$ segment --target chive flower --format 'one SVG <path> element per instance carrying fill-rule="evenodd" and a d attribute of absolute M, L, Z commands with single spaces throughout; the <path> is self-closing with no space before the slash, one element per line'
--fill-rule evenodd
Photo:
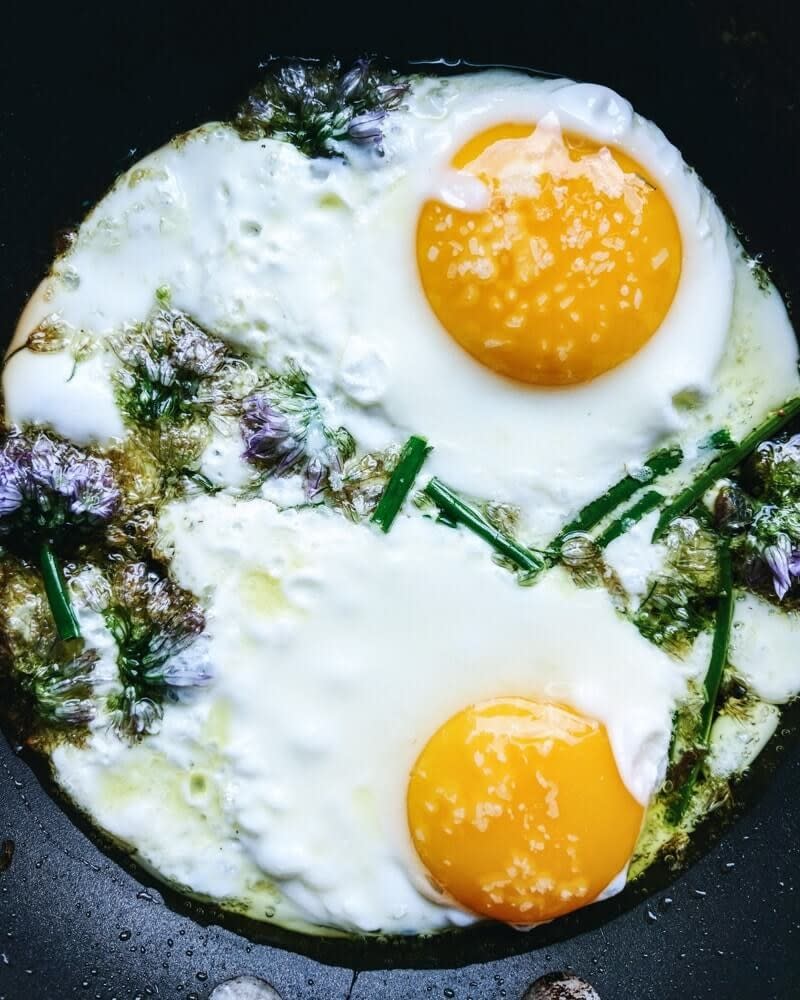
<path fill-rule="evenodd" d="M 0 538 L 11 548 L 38 550 L 46 592 L 60 638 L 64 640 L 79 638 L 80 632 L 55 551 L 95 532 L 109 521 L 119 506 L 120 496 L 109 461 L 89 454 L 69 444 L 55 440 L 42 431 L 31 435 L 12 429 L 0 449 Z"/>
<path fill-rule="evenodd" d="M 793 545 L 788 535 L 780 533 L 774 542 L 763 549 L 762 556 L 772 576 L 772 581 L 775 593 L 779 600 L 782 600 L 793 585 L 794 580 L 800 579 L 800 546 Z"/>
<path fill-rule="evenodd" d="M 190 594 L 141 562 L 123 567 L 112 584 L 112 597 L 102 613 L 118 647 L 117 662 L 122 691 L 110 700 L 113 727 L 122 735 L 136 737 L 157 732 L 163 715 L 165 701 L 178 701 L 183 690 L 206 685 L 213 678 L 205 634 L 205 616 Z"/>
<path fill-rule="evenodd" d="M 74 727 L 85 725 L 93 721 L 96 715 L 96 707 L 93 698 L 92 676 L 98 656 L 95 650 L 88 650 L 65 663 L 48 663 L 40 665 L 32 673 L 23 675 L 22 685 L 32 699 L 36 713 L 41 720 L 52 725 Z"/>
<path fill-rule="evenodd" d="M 146 322 L 127 329 L 114 340 L 113 347 L 122 364 L 115 374 L 122 408 L 134 424 L 152 427 L 167 420 L 179 424 L 223 401 L 236 390 L 231 377 L 237 367 L 231 364 L 226 346 L 219 340 L 209 335 L 184 314 L 174 310 L 160 310 Z"/>
<path fill-rule="evenodd" d="M 340 63 L 336 60 L 324 64 L 307 61 L 277 67 L 251 94 L 236 116 L 234 125 L 244 139 L 274 138 L 290 142 L 309 157 L 327 157 L 341 154 L 334 143 L 347 140 L 381 153 L 385 120 L 388 112 L 397 108 L 408 91 L 408 84 L 370 59 L 359 59 L 348 72 L 342 73 Z"/>
<path fill-rule="evenodd" d="M 274 475 L 302 474 L 307 495 L 310 499 L 329 486 L 337 488 L 341 481 L 344 464 L 354 453 L 354 443 L 350 434 L 343 428 L 334 429 L 326 425 L 319 402 L 304 372 L 292 363 L 283 375 L 273 377 L 265 391 L 255 393 L 245 399 L 242 408 L 241 430 L 245 447 L 244 456 L 246 460 Z"/>

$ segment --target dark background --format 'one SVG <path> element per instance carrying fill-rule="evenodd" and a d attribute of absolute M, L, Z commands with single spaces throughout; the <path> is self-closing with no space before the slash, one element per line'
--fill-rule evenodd
<path fill-rule="evenodd" d="M 50 260 L 57 231 L 74 225 L 123 168 L 182 129 L 212 117 L 225 117 L 258 77 L 258 63 L 270 55 L 381 52 L 396 60 L 447 57 L 527 66 L 613 86 L 662 127 L 718 197 L 753 253 L 761 253 L 787 298 L 799 297 L 800 97 L 795 66 L 800 35 L 793 2 L 785 2 L 543 3 L 374 5 L 236 4 L 226 9 L 208 4 L 7 5 L 0 20 L 0 331 L 7 332 Z M 75 996 L 131 1000 L 153 996 L 205 1000 L 213 986 L 233 974 L 259 974 L 272 981 L 285 1000 L 519 999 L 530 982 L 545 972 L 572 967 L 594 984 L 603 1000 L 786 999 L 800 996 L 800 752 L 788 732 L 771 754 L 781 765 L 762 796 L 759 779 L 741 799 L 756 802 L 704 859 L 668 889 L 662 874 L 659 892 L 612 920 L 621 903 L 565 928 L 583 932 L 569 938 L 473 934 L 458 945 L 429 946 L 424 953 L 385 952 L 361 956 L 352 949 L 310 948 L 313 958 L 247 940 L 232 930 L 197 923 L 212 917 L 160 894 L 142 875 L 107 858 L 48 797 L 26 760 L 14 754 L 0 735 L 0 837 L 15 841 L 13 864 L 0 877 L 0 1000 L 60 1000 Z M 359 966 L 425 966 L 427 971 L 353 971 Z"/>

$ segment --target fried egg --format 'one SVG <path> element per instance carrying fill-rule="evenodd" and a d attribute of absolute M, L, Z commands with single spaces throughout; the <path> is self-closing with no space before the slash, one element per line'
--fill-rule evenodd
<path fill-rule="evenodd" d="M 280 371 L 291 361 L 307 372 L 328 424 L 348 428 L 360 453 L 396 446 L 416 432 L 434 445 L 424 470 L 468 496 L 515 506 L 524 539 L 544 546 L 574 513 L 665 443 L 681 443 L 686 461 L 666 482 L 676 488 L 705 457 L 696 443 L 721 424 L 737 436 L 798 389 L 796 341 L 777 291 L 762 291 L 712 196 L 659 129 L 606 87 L 492 71 L 441 79 L 420 77 L 385 121 L 383 155 L 352 147 L 342 159 L 313 159 L 275 138 L 247 142 L 230 126 L 212 122 L 172 142 L 128 170 L 84 221 L 71 250 L 56 261 L 20 320 L 3 379 L 7 423 L 45 425 L 78 444 L 106 449 L 136 435 L 120 410 L 113 334 L 148 319 L 158 295 L 260 366 Z M 166 707 L 160 732 L 132 742 L 121 741 L 101 711 L 84 744 L 61 743 L 51 753 L 56 780 L 79 807 L 154 872 L 190 893 L 259 919 L 313 932 L 423 933 L 488 917 L 527 927 L 621 890 L 653 795 L 664 779 L 674 713 L 705 675 L 708 636 L 682 661 L 644 639 L 604 588 L 583 589 L 558 567 L 528 589 L 490 558 L 481 540 L 408 503 L 388 534 L 306 500 L 299 476 L 254 481 L 237 420 L 219 414 L 198 464 L 211 494 L 171 498 L 158 513 L 156 554 L 203 606 L 214 682 Z M 714 758 L 725 776 L 747 767 L 778 719 L 763 703 L 793 697 L 800 679 L 774 673 L 778 646 L 758 650 L 759 621 L 769 613 L 740 603 L 731 661 L 763 699 L 749 718 L 716 722 Z M 607 558 L 628 600 L 640 600 L 662 558 L 647 519 L 608 547 Z M 114 686 L 116 642 L 77 578 L 71 586 L 84 637 L 98 652 L 97 676 Z M 88 351 L 30 349 L 32 332 L 59 327 Z"/>

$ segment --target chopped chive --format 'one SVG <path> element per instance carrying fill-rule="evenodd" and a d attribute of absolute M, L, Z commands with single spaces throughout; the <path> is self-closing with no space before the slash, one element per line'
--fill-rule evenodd
<path fill-rule="evenodd" d="M 800 397 L 796 397 L 784 404 L 755 428 L 737 445 L 727 450 L 701 473 L 664 508 L 653 535 L 653 542 L 663 536 L 672 521 L 686 513 L 706 492 L 718 480 L 724 478 L 746 458 L 763 441 L 772 437 L 800 412 Z"/>
<path fill-rule="evenodd" d="M 604 548 L 614 540 L 628 531 L 645 516 L 660 505 L 665 497 L 657 491 L 653 490 L 647 492 L 627 509 L 623 514 L 608 525 L 595 540 L 595 544 L 600 548 Z"/>
<path fill-rule="evenodd" d="M 406 443 L 402 451 L 397 464 L 378 503 L 371 519 L 385 532 L 389 531 L 394 520 L 402 506 L 427 456 L 431 449 L 424 438 L 412 435 Z"/>
<path fill-rule="evenodd" d="M 603 519 L 642 488 L 661 476 L 677 468 L 683 458 L 682 450 L 677 446 L 658 450 L 644 462 L 641 472 L 637 476 L 629 475 L 624 477 L 603 494 L 581 509 L 577 516 L 563 528 L 547 548 L 557 557 L 564 539 L 569 535 L 578 532 L 585 532 L 596 526 Z"/>
<path fill-rule="evenodd" d="M 434 477 L 425 487 L 424 492 L 433 500 L 443 513 L 447 523 L 461 524 L 490 544 L 497 552 L 512 562 L 518 567 L 529 572 L 537 572 L 544 567 L 545 562 L 542 557 L 531 551 L 503 532 L 493 526 L 476 511 L 464 502 L 443 483 Z"/>
<path fill-rule="evenodd" d="M 65 581 L 58 561 L 49 543 L 44 542 L 40 550 L 40 562 L 46 594 L 59 637 L 64 641 L 80 638 L 81 634 L 79 624 L 70 600 Z"/>
<path fill-rule="evenodd" d="M 675 800 L 668 810 L 668 818 L 673 825 L 679 823 L 687 808 L 705 756 L 708 751 L 711 730 L 723 672 L 726 665 L 734 608 L 734 593 L 731 552 L 727 542 L 722 542 L 719 549 L 719 592 L 711 656 L 704 682 L 704 701 L 700 713 L 697 744 L 701 754 L 691 769 Z"/>

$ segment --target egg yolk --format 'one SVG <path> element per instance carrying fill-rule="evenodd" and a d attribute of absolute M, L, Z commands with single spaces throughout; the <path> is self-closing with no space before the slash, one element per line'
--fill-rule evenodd
<path fill-rule="evenodd" d="M 552 919 L 593 901 L 627 865 L 642 825 L 644 809 L 622 783 L 604 726 L 560 705 L 506 697 L 468 708 L 448 720 L 429 741 L 412 769 L 407 800 L 409 827 L 415 848 L 435 883 L 464 906 L 481 915 L 516 924 L 529 924 Z"/>
<path fill-rule="evenodd" d="M 459 151 L 451 164 L 489 199 L 478 211 L 456 209 L 436 199 L 424 204 L 417 229 L 417 261 L 425 293 L 438 319 L 457 343 L 484 365 L 507 377 L 544 387 L 585 382 L 619 365 L 638 351 L 659 328 L 673 300 L 681 270 L 682 247 L 678 225 L 669 202 L 640 165 L 621 152 L 548 125 L 546 118 L 539 126 L 504 124 L 480 133 Z"/>

